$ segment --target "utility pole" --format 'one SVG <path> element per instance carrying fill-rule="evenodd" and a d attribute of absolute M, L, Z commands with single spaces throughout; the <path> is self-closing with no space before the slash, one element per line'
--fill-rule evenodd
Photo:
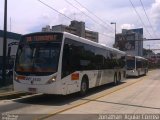
<path fill-rule="evenodd" d="M 6 60 L 7 62 L 6 58 L 6 54 L 7 40 L 7 0 L 5 0 L 4 5 L 4 34 L 3 38 L 4 36 L 3 41 L 3 60 L 2 73 L 2 82 L 1 80 L 3 86 L 4 84 L 5 86 L 6 78 Z"/>
<path fill-rule="evenodd" d="M 13 32 L 11 31 L 12 29 L 12 20 L 10 16 L 10 32 Z"/>
<path fill-rule="evenodd" d="M 116 41 L 116 22 L 112 22 L 110 23 L 115 25 L 115 43 Z"/>

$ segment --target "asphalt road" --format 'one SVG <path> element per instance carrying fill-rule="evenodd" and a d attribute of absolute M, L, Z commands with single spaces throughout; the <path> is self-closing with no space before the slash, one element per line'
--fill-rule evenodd
<path fill-rule="evenodd" d="M 154 70 L 149 72 L 147 76 L 142 76 L 138 78 L 130 78 L 125 81 L 121 84 L 117 86 L 113 86 L 112 84 L 105 85 L 97 88 L 91 89 L 86 97 L 79 97 L 78 94 L 74 94 L 66 96 L 46 95 L 32 95 L 16 99 L 10 100 L 4 100 L 0 101 L 0 111 L 1 115 L 0 117 L 4 119 L 8 117 L 18 119 L 28 120 L 29 119 L 45 119 L 50 120 L 57 119 L 55 120 L 64 119 L 70 120 L 75 119 L 79 120 L 86 119 L 84 120 L 96 119 L 100 119 L 100 114 L 147 114 L 145 113 L 152 114 L 160 114 L 160 97 L 159 93 L 160 89 L 160 70 Z M 122 116 L 117 116 L 120 117 Z"/>

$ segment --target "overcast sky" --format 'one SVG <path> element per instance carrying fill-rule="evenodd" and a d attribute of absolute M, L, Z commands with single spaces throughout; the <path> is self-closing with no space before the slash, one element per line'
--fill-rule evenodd
<path fill-rule="evenodd" d="M 144 38 L 155 38 L 160 37 L 160 0 L 141 0 L 143 4 L 152 26 L 149 23 L 141 5 L 140 0 L 131 0 L 133 3 L 137 11 L 142 19 L 143 24 L 135 12 L 129 0 L 76 0 L 80 3 L 101 19 L 107 23 L 105 24 L 87 11 L 86 9 L 82 7 L 74 0 L 68 0 L 71 3 L 75 6 L 81 10 L 78 10 L 69 4 L 68 4 L 66 0 L 41 0 L 50 6 L 64 14 L 74 20 L 83 21 L 86 23 L 86 27 L 92 30 L 98 31 L 100 34 L 100 43 L 106 44 L 110 46 L 114 43 L 114 38 L 107 37 L 106 35 L 114 37 L 114 25 L 111 25 L 110 22 L 117 22 L 117 32 L 120 33 L 122 28 L 128 29 L 135 28 L 139 28 L 144 27 Z M 70 20 L 61 15 L 56 12 L 45 6 L 37 0 L 8 0 L 8 31 L 10 31 L 23 34 L 33 32 L 41 31 L 41 28 L 47 25 L 54 26 L 52 25 L 62 24 L 69 25 Z M 0 29 L 4 30 L 3 29 L 4 3 L 4 0 L 1 0 L 0 5 Z M 156 41 L 151 42 L 145 42 L 144 47 L 150 44 L 150 48 L 160 48 L 160 42 Z M 88 16 L 92 17 L 91 20 Z M 10 21 L 11 18 L 11 23 Z"/>

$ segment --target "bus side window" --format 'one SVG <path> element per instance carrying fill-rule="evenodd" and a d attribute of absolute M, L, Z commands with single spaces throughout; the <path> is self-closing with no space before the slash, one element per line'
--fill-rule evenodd
<path fill-rule="evenodd" d="M 70 48 L 69 44 L 65 44 L 63 50 L 64 48 L 63 52 L 62 65 L 62 78 L 70 74 L 71 70 L 71 66 L 70 59 L 71 55 L 70 57 Z"/>
<path fill-rule="evenodd" d="M 110 58 L 109 51 L 107 51 L 105 56 L 104 65 L 104 69 L 110 69 Z"/>

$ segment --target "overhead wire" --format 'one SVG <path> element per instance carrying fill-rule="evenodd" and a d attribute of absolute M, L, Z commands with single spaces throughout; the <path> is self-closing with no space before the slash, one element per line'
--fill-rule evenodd
<path fill-rule="evenodd" d="M 76 9 L 80 11 L 86 16 L 90 19 L 95 23 L 103 27 L 108 30 L 109 30 L 107 27 L 99 23 L 91 17 L 81 10 L 77 7 L 67 0 L 65 0 L 66 2 Z"/>
<path fill-rule="evenodd" d="M 143 4 L 142 0 L 140 0 L 141 5 L 145 14 L 148 21 L 155 36 L 158 38 L 156 34 L 155 35 L 155 30 L 154 30 L 149 18 Z"/>
<path fill-rule="evenodd" d="M 129 0 L 135 12 L 139 18 L 143 26 L 150 36 L 152 39 L 152 36 L 146 27 L 143 21 L 142 20 L 142 19 L 135 7 L 131 0 Z"/>
<path fill-rule="evenodd" d="M 101 22 L 105 24 L 114 31 L 112 27 L 111 28 L 110 24 L 108 24 L 102 19 L 91 11 L 86 7 L 76 0 L 73 0 L 80 5 L 80 6 L 84 8 L 91 14 L 101 21 Z M 106 21 L 110 23 L 110 21 L 106 20 Z"/>
<path fill-rule="evenodd" d="M 69 20 L 73 20 L 73 19 L 62 13 L 52 7 L 44 2 L 40 0 L 36 0 L 39 2 L 49 8 L 56 12 L 69 19 Z M 108 35 L 103 33 L 98 33 L 100 34 L 107 37 L 114 38 L 114 37 Z M 89 28 L 88 28 L 88 29 L 92 30 Z"/>
<path fill-rule="evenodd" d="M 40 0 L 38 0 L 38 1 L 49 8 L 58 13 L 71 20 L 73 19 L 69 17 L 55 9 L 44 2 L 43 2 Z"/>

